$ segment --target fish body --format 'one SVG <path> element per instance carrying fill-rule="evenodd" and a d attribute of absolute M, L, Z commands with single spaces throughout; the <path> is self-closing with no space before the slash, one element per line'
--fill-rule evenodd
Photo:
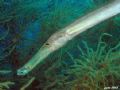
<path fill-rule="evenodd" d="M 101 22 L 106 20 L 120 13 L 120 0 L 114 0 L 114 1 L 96 10 L 77 20 L 68 26 L 64 28 L 61 30 L 60 30 L 52 35 L 40 49 L 24 66 L 19 69 L 18 68 L 17 75 L 25 75 L 29 73 L 31 71 L 41 62 L 49 55 L 60 48 L 66 44 L 67 44 L 67 42 L 74 38 L 76 36 L 85 31 Z"/>

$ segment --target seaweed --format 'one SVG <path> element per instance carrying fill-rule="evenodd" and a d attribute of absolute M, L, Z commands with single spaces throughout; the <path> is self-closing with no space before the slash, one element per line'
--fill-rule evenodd
<path fill-rule="evenodd" d="M 7 90 L 11 88 L 8 86 L 16 84 L 15 83 L 10 81 L 6 81 L 4 82 L 0 82 L 0 90 Z"/>
<path fill-rule="evenodd" d="M 102 41 L 102 37 L 106 35 L 108 36 L 112 36 L 110 34 L 106 34 L 106 33 L 101 36 L 97 45 L 97 46 L 96 50 L 93 49 L 89 47 L 85 41 L 83 41 L 84 46 L 86 50 L 84 50 L 78 45 L 77 47 L 80 52 L 78 58 L 72 57 L 75 55 L 71 55 L 68 51 L 67 53 L 71 59 L 74 63 L 74 64 L 69 66 L 64 63 L 64 60 L 56 62 L 52 67 L 47 70 L 45 75 L 48 80 L 48 85 L 44 88 L 48 88 L 46 90 L 49 88 L 52 88 L 52 90 L 58 90 L 62 88 L 62 90 L 66 90 L 66 88 L 69 88 L 69 90 L 82 90 L 80 89 L 87 90 L 101 90 L 106 86 L 111 86 L 118 85 L 117 79 L 118 81 L 120 78 L 119 74 L 120 72 L 120 68 L 119 64 L 120 60 L 120 43 L 119 43 L 115 46 L 112 48 L 107 49 L 109 45 Z M 60 72 L 60 68 L 63 72 L 64 70 L 64 74 L 60 73 L 61 74 L 56 73 L 56 71 Z M 72 77 L 72 81 L 71 79 Z"/>

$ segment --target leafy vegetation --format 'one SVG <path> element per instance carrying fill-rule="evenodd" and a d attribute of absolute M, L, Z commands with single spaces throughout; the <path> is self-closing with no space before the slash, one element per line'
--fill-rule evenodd
<path fill-rule="evenodd" d="M 0 82 L 0 90 L 7 90 L 11 88 L 8 86 L 13 85 L 14 85 L 14 82 L 7 81 L 5 82 Z"/>
<path fill-rule="evenodd" d="M 47 90 L 50 88 L 54 88 L 51 90 L 60 90 L 62 87 L 62 90 L 67 90 L 68 87 L 69 89 L 70 90 L 101 90 L 106 86 L 113 86 L 118 85 L 118 81 L 120 78 L 120 74 L 119 76 L 120 70 L 120 65 L 119 67 L 120 59 L 120 43 L 119 43 L 115 46 L 113 48 L 109 48 L 107 51 L 108 45 L 104 42 L 102 42 L 102 36 L 101 37 L 98 43 L 97 48 L 96 50 L 91 49 L 93 48 L 88 47 L 87 43 L 84 40 L 83 43 L 86 50 L 83 50 L 78 44 L 78 50 L 80 51 L 79 56 L 78 58 L 74 58 L 69 52 L 68 55 L 70 56 L 71 60 L 74 63 L 71 65 L 67 65 L 64 60 L 62 62 L 60 61 L 55 64 L 50 68 L 46 71 L 46 76 L 48 79 L 48 85 L 47 85 L 45 90 Z M 112 36 L 108 34 L 103 34 L 103 36 L 106 35 Z M 62 73 L 60 71 L 62 68 Z M 58 72 L 58 73 L 56 72 L 57 70 Z M 61 74 L 63 73 L 64 71 L 64 74 Z M 53 82 L 50 81 L 54 80 L 53 81 Z"/>

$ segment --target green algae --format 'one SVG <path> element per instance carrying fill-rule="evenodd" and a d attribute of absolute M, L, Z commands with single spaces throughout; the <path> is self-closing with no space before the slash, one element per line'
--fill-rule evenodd
<path fill-rule="evenodd" d="M 64 64 L 66 63 L 61 63 L 61 61 L 59 61 L 52 65 L 52 67 L 47 70 L 49 71 L 46 71 L 46 77 L 49 78 L 54 78 L 55 81 L 54 82 L 50 82 L 48 83 L 47 88 L 49 87 L 50 88 L 51 86 L 51 84 L 49 85 L 49 83 L 52 83 L 53 83 L 55 88 L 52 89 L 59 90 L 59 88 L 64 88 L 63 90 L 67 90 L 65 88 L 69 88 L 69 90 L 78 90 L 74 88 L 77 88 L 83 89 L 88 90 L 86 89 L 93 90 L 100 90 L 104 88 L 104 87 L 108 85 L 113 85 L 117 83 L 119 83 L 115 81 L 120 79 L 119 73 L 120 73 L 119 61 L 120 63 L 120 43 L 119 43 L 111 49 L 107 50 L 106 49 L 109 45 L 108 46 L 105 42 L 101 41 L 102 39 L 102 37 L 99 40 L 96 50 L 93 49 L 89 47 L 85 41 L 83 41 L 84 46 L 86 50 L 81 50 L 83 49 L 79 46 L 78 45 L 78 50 L 79 50 L 81 54 L 80 53 L 79 57 L 75 58 L 73 54 L 72 56 L 69 52 L 68 54 L 73 62 L 74 62 L 74 64 L 70 66 L 64 67 Z M 66 76 L 62 75 L 56 73 L 56 69 L 60 69 L 65 70 L 66 74 L 67 74 Z M 70 80 L 71 75 L 74 79 Z M 111 36 L 109 34 L 105 34 L 102 36 L 106 35 L 107 35 Z M 60 84 L 58 83 L 61 83 L 61 86 L 56 86 Z M 112 79 L 112 83 L 110 84 L 109 83 Z M 63 62 L 65 61 L 63 60 L 62 60 Z M 108 78 L 109 77 L 111 78 Z M 77 87 L 76 86 L 77 84 Z"/>

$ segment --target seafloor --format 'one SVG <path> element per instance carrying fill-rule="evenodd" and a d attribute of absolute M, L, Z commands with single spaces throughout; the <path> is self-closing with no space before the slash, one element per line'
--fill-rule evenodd
<path fill-rule="evenodd" d="M 70 24 L 74 21 L 92 11 L 107 4 L 113 0 L 0 0 L 0 90 L 104 90 L 105 87 L 113 87 L 111 86 L 120 87 L 120 15 L 115 16 L 95 26 L 87 31 L 82 33 L 73 39 L 64 46 L 50 55 L 38 66 L 27 75 L 25 76 L 18 76 L 16 73 L 17 70 L 30 60 L 33 56 L 40 48 L 52 34 L 59 30 L 60 30 Z"/>

